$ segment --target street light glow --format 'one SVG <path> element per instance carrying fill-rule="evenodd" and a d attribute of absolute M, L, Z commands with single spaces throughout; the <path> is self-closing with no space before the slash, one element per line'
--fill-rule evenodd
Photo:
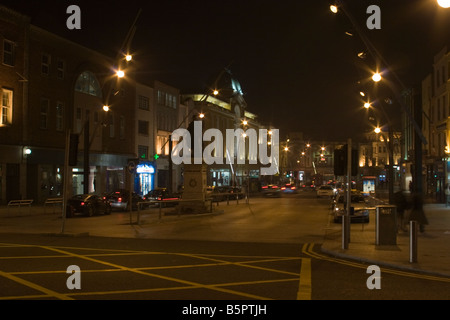
<path fill-rule="evenodd" d="M 129 61 L 128 62 L 132 60 L 132 55 L 128 54 L 127 54 L 125 58 L 127 60 L 125 61 Z"/>
<path fill-rule="evenodd" d="M 243 125 L 247 125 L 248 124 L 247 120 L 243 120 Z"/>
<path fill-rule="evenodd" d="M 200 113 L 199 116 L 202 120 L 205 116 L 204 113 Z"/>
<path fill-rule="evenodd" d="M 368 109 L 369 107 L 370 109 L 370 103 L 369 102 L 365 102 L 364 104 L 364 108 Z"/>
<path fill-rule="evenodd" d="M 105 105 L 104 104 L 103 109 L 106 113 L 107 112 L 109 111 L 109 106 Z"/>
<path fill-rule="evenodd" d="M 116 73 L 116 74 L 119 78 L 123 78 L 125 74 L 124 71 L 120 70 L 119 69 Z"/>
<path fill-rule="evenodd" d="M 379 82 L 381 80 L 381 76 L 380 73 L 376 72 L 377 73 L 373 74 L 372 79 L 374 82 Z"/>
<path fill-rule="evenodd" d="M 219 92 L 216 88 L 213 92 L 214 95 L 218 95 L 219 93 Z"/>
<path fill-rule="evenodd" d="M 338 7 L 335 5 L 330 5 L 330 8 L 331 12 L 335 13 L 335 15 L 338 11 Z"/>
<path fill-rule="evenodd" d="M 438 5 L 442 7 L 443 8 L 449 8 L 450 6 L 450 0 L 437 0 Z"/>
<path fill-rule="evenodd" d="M 376 134 L 377 132 L 377 134 L 381 132 L 381 129 L 378 127 L 377 126 L 374 130 Z"/>

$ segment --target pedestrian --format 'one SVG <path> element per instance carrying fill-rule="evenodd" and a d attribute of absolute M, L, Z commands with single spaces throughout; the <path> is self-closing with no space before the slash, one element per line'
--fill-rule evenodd
<path fill-rule="evenodd" d="M 394 194 L 394 202 L 397 208 L 398 228 L 399 229 L 406 232 L 407 230 L 405 227 L 405 223 L 406 221 L 405 216 L 405 212 L 408 208 L 409 207 L 407 199 L 402 189 Z"/>
<path fill-rule="evenodd" d="M 425 214 L 423 207 L 423 202 L 421 196 L 417 194 L 413 194 L 412 199 L 410 216 L 409 217 L 409 221 L 416 221 L 419 225 L 419 229 L 422 234 L 425 230 L 425 225 L 428 225 L 428 221 Z"/>
<path fill-rule="evenodd" d="M 445 186 L 446 203 L 446 207 L 450 206 L 450 185 L 447 183 Z"/>

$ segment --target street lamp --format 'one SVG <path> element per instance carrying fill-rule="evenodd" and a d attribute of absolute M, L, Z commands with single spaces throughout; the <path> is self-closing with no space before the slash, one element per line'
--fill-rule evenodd
<path fill-rule="evenodd" d="M 437 0 L 438 5 L 442 7 L 443 8 L 449 8 L 450 6 L 450 0 Z"/>
<path fill-rule="evenodd" d="M 119 78 L 123 78 L 125 75 L 124 71 L 122 70 L 118 70 L 116 73 L 116 74 Z"/>
<path fill-rule="evenodd" d="M 372 76 L 372 80 L 375 82 L 379 82 L 381 79 L 381 74 L 378 72 L 374 73 Z"/>

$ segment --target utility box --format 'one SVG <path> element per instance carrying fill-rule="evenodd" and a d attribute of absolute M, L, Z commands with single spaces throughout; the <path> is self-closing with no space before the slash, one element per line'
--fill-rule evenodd
<path fill-rule="evenodd" d="M 380 205 L 376 207 L 376 245 L 397 245 L 397 209 L 395 205 Z"/>

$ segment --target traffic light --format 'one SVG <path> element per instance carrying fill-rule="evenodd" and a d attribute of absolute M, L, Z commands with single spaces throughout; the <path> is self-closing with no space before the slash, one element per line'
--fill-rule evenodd
<path fill-rule="evenodd" d="M 334 150 L 334 174 L 338 176 L 347 175 L 347 164 L 348 152 L 347 150 L 348 146 L 346 143 L 342 148 Z M 351 176 L 356 176 L 358 173 L 358 150 L 352 148 L 351 157 Z"/>
<path fill-rule="evenodd" d="M 79 135 L 77 134 L 70 134 L 69 153 L 69 166 L 76 166 L 77 164 L 78 149 Z"/>
<path fill-rule="evenodd" d="M 345 175 L 346 170 L 347 156 L 343 149 L 335 149 L 334 152 L 334 174 L 337 176 L 341 176 Z"/>

